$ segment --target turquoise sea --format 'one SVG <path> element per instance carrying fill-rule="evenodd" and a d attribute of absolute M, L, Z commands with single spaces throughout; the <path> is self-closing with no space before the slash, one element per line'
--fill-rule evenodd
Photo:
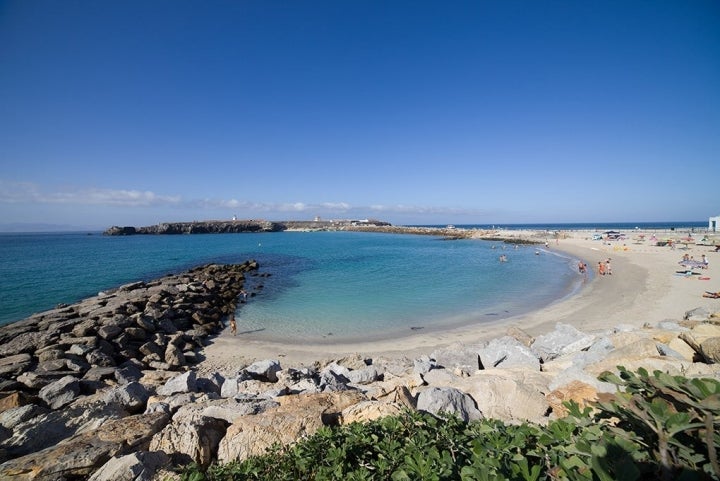
<path fill-rule="evenodd" d="M 296 342 L 337 342 L 398 336 L 422 329 L 428 331 L 449 326 L 481 323 L 516 315 L 550 303 L 571 293 L 581 280 L 575 268 L 575 261 L 552 251 L 528 246 L 514 248 L 501 243 L 472 240 L 443 240 L 438 237 L 348 232 L 284 232 L 278 233 L 108 237 L 97 233 L 0 234 L 0 323 L 12 322 L 63 303 L 72 303 L 128 282 L 150 279 L 206 263 L 233 263 L 256 258 L 267 277 L 248 277 L 247 291 L 257 293 L 238 309 L 239 333 L 252 338 Z M 505 254 L 509 262 L 499 263 L 500 254 Z"/>

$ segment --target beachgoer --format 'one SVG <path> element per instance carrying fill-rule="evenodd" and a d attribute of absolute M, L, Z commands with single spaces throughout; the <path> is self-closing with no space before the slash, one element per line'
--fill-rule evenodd
<path fill-rule="evenodd" d="M 237 332 L 237 326 L 234 314 L 232 314 L 229 323 L 231 332 L 233 336 L 235 336 Z"/>
<path fill-rule="evenodd" d="M 720 298 L 720 291 L 716 292 L 714 292 L 706 291 L 703 295 L 703 297 L 710 298 Z"/>
<path fill-rule="evenodd" d="M 240 294 L 243 298 L 243 300 L 246 300 L 247 298 L 247 292 L 245 290 L 242 290 L 241 289 Z"/>
<path fill-rule="evenodd" d="M 612 275 L 612 271 L 610 262 L 611 260 L 612 259 L 608 258 L 605 263 L 605 273 L 608 275 Z"/>
<path fill-rule="evenodd" d="M 578 270 L 581 274 L 585 272 L 584 265 L 584 264 L 581 260 L 578 264 Z"/>
<path fill-rule="evenodd" d="M 703 268 L 706 269 L 708 268 L 709 262 L 705 254 L 703 254 L 701 259 L 702 265 L 703 263 Z"/>
<path fill-rule="evenodd" d="M 599 262 L 598 263 L 598 271 L 599 275 L 605 275 L 605 264 L 601 261 Z"/>

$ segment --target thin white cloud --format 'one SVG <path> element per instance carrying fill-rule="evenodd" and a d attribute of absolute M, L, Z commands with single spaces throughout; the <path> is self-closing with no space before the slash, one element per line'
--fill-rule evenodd
<path fill-rule="evenodd" d="M 144 206 L 172 205 L 181 203 L 181 196 L 169 196 L 159 195 L 149 191 L 144 191 L 119 189 L 104 189 L 92 188 L 73 191 L 43 192 L 36 184 L 23 182 L 14 182 L 0 181 L 0 203 L 20 204 L 25 203 L 95 205 L 127 206 L 129 207 Z"/>
<path fill-rule="evenodd" d="M 139 207 L 171 207 L 192 210 L 207 211 L 230 210 L 244 216 L 259 214 L 271 216 L 286 214 L 296 214 L 321 215 L 327 217 L 337 216 L 358 217 L 366 217 L 373 214 L 386 216 L 399 215 L 434 215 L 447 216 L 470 215 L 475 216 L 488 213 L 477 209 L 469 209 L 407 205 L 402 204 L 392 205 L 373 204 L 365 206 L 354 206 L 345 202 L 333 202 L 311 203 L 300 202 L 284 203 L 260 203 L 234 199 L 184 199 L 178 195 L 162 195 L 154 192 L 129 189 L 113 189 L 89 188 L 70 191 L 45 192 L 37 184 L 25 182 L 11 182 L 0 180 L 0 204 L 50 204 L 115 206 L 132 208 Z"/>

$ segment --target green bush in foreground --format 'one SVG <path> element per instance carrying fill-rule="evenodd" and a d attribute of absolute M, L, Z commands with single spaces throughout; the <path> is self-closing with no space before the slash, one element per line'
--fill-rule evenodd
<path fill-rule="evenodd" d="M 436 417 L 426 413 L 410 412 L 367 423 L 320 429 L 316 434 L 291 446 L 274 446 L 265 455 L 223 465 L 213 465 L 204 473 L 196 467 L 185 470 L 183 481 L 272 480 L 414 480 L 626 480 L 691 480 L 720 479 L 716 451 L 720 443 L 720 437 L 716 431 L 720 409 L 720 382 L 713 379 L 688 379 L 656 372 L 651 376 L 643 369 L 634 374 L 620 367 L 620 376 L 605 372 L 600 379 L 616 384 L 620 389 L 613 401 L 599 404 L 593 416 L 589 407 L 581 411 L 575 403 L 567 404 L 571 415 L 543 426 L 530 424 L 508 425 L 494 419 L 467 423 L 451 416 Z"/>

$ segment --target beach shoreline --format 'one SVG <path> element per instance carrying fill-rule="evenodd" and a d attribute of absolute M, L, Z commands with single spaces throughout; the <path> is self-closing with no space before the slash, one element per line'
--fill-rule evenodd
<path fill-rule="evenodd" d="M 469 345 L 504 336 L 509 327 L 519 328 L 531 335 L 538 335 L 551 330 L 559 321 L 586 331 L 596 331 L 624 324 L 637 327 L 647 324 L 653 325 L 666 319 L 681 320 L 686 311 L 699 307 L 718 309 L 718 300 L 701 297 L 704 291 L 720 291 L 720 272 L 710 246 L 687 244 L 681 250 L 653 245 L 650 240 L 634 241 L 627 239 L 614 241 L 592 240 L 592 231 L 572 231 L 559 233 L 520 231 L 498 231 L 496 237 L 510 242 L 512 238 L 546 240 L 550 251 L 556 250 L 572 258 L 583 260 L 594 273 L 583 287 L 576 292 L 544 307 L 521 315 L 438 331 L 418 331 L 402 337 L 364 342 L 304 344 L 258 341 L 243 338 L 241 326 L 237 336 L 232 336 L 227 329 L 211 340 L 204 353 L 205 359 L 200 366 L 201 370 L 228 372 L 259 359 L 277 359 L 290 365 L 310 364 L 323 360 L 358 355 L 374 358 L 412 358 L 455 345 Z M 675 272 L 680 270 L 679 261 L 684 253 L 699 259 L 702 254 L 708 255 L 710 263 L 700 276 L 680 276 Z M 611 259 L 613 274 L 604 276 L 597 275 L 596 264 Z M 710 280 L 699 280 L 701 276 Z"/>

